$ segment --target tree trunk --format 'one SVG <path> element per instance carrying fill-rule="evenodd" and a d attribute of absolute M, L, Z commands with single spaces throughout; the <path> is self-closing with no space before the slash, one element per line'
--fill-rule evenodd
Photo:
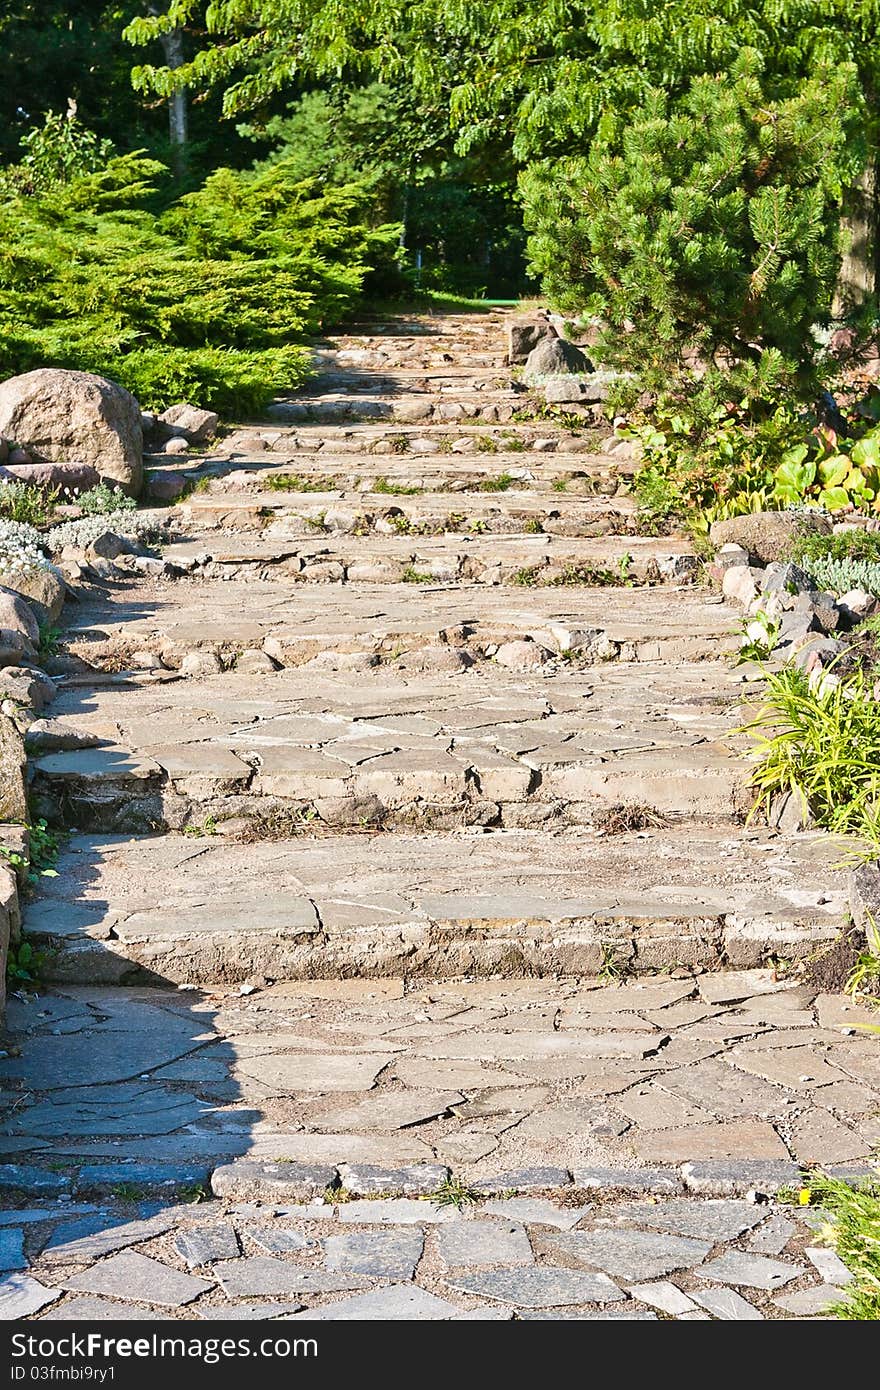
<path fill-rule="evenodd" d="M 188 121 L 187 92 L 185 88 L 179 88 L 168 97 L 169 121 L 169 132 L 171 144 L 172 163 L 175 175 L 178 179 L 183 179 L 187 171 L 188 139 Z M 162 45 L 167 66 L 172 69 L 179 68 L 185 62 L 182 30 L 176 29 L 162 36 Z"/>
<path fill-rule="evenodd" d="M 876 292 L 878 243 L 877 174 L 876 165 L 872 162 L 867 167 L 845 200 L 842 224 L 849 243 L 842 260 L 835 297 L 833 312 L 837 317 L 873 298 Z"/>

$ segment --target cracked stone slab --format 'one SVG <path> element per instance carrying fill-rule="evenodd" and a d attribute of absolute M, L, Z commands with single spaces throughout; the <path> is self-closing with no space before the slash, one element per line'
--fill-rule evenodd
<path fill-rule="evenodd" d="M 344 1292 L 364 1287 L 369 1281 L 361 1275 L 343 1275 L 320 1270 L 306 1269 L 272 1256 L 247 1256 L 214 1265 L 212 1270 L 227 1297 L 267 1297 L 292 1294 Z"/>
<path fill-rule="evenodd" d="M 783 1295 L 773 1299 L 774 1305 L 796 1316 L 821 1316 L 830 1312 L 834 1305 L 843 1301 L 847 1294 L 837 1286 L 822 1284 Z"/>
<path fill-rule="evenodd" d="M 631 1282 L 643 1282 L 658 1278 L 677 1270 L 696 1266 L 711 1252 L 713 1242 L 664 1233 L 604 1228 L 585 1232 L 576 1231 L 555 1233 L 542 1237 L 542 1248 L 550 1255 L 603 1271 L 611 1276 Z"/>
<path fill-rule="evenodd" d="M 211 1264 L 215 1261 L 237 1257 L 240 1252 L 238 1238 L 232 1225 L 218 1225 L 197 1229 L 181 1231 L 174 1239 L 174 1248 L 190 1269 Z"/>
<path fill-rule="evenodd" d="M 446 1166 L 426 1163 L 396 1168 L 385 1168 L 373 1165 L 340 1163 L 338 1167 L 340 1181 L 347 1191 L 357 1196 L 384 1193 L 391 1195 L 429 1195 L 435 1193 L 449 1177 L 449 1171 Z"/>
<path fill-rule="evenodd" d="M 162 1319 L 162 1312 L 125 1304 L 94 1295 L 83 1295 L 76 1297 L 66 1297 L 46 1313 L 41 1321 L 79 1321 L 98 1322 L 122 1320 L 127 1321 L 154 1321 Z"/>
<path fill-rule="evenodd" d="M 90 1216 L 56 1227 L 42 1253 L 43 1257 L 59 1263 L 75 1263 L 93 1260 L 164 1234 L 174 1226 L 177 1217 L 171 1212 L 158 1214 L 146 1219 L 120 1223 L 104 1215 Z"/>
<path fill-rule="evenodd" d="M 508 1220 L 487 1221 L 469 1220 L 442 1227 L 437 1234 L 439 1255 L 449 1269 L 459 1269 L 496 1265 L 510 1267 L 534 1264 L 534 1256 L 524 1225 Z"/>
<path fill-rule="evenodd" d="M 558 1206 L 547 1199 L 519 1197 L 513 1197 L 486 1202 L 482 1209 L 485 1213 L 523 1223 L 542 1225 L 564 1230 L 572 1229 L 590 1210 L 589 1206 L 571 1207 Z"/>
<path fill-rule="evenodd" d="M 627 1291 L 631 1297 L 671 1316 L 676 1316 L 693 1311 L 697 1305 L 675 1285 L 667 1281 L 657 1281 L 658 1282 L 643 1283 L 630 1286 Z"/>
<path fill-rule="evenodd" d="M 339 1132 L 364 1129 L 391 1130 L 413 1126 L 445 1114 L 450 1108 L 463 1102 L 465 1098 L 459 1091 L 441 1092 L 392 1092 L 385 1095 L 370 1096 L 356 1105 L 320 1113 L 314 1117 L 321 1127 Z"/>
<path fill-rule="evenodd" d="M 756 1307 L 730 1288 L 718 1288 L 692 1292 L 694 1300 L 719 1320 L 764 1320 L 763 1315 Z"/>
<path fill-rule="evenodd" d="M 63 1290 L 48 1287 L 26 1273 L 12 1272 L 0 1279 L 0 1321 L 10 1321 L 30 1317 L 48 1304 L 61 1297 Z"/>
<path fill-rule="evenodd" d="M 786 1262 L 781 1262 L 760 1255 L 730 1250 L 694 1271 L 702 1279 L 768 1291 L 772 1291 L 801 1276 L 804 1272 L 803 1268 Z"/>
<path fill-rule="evenodd" d="M 85 1272 L 62 1280 L 64 1287 L 72 1291 L 119 1298 L 124 1300 L 177 1308 L 193 1301 L 214 1286 L 212 1282 L 183 1273 L 161 1262 L 137 1252 L 127 1250 L 109 1257 Z"/>
<path fill-rule="evenodd" d="M 280 1054 L 240 1060 L 236 1069 L 241 1075 L 260 1082 L 277 1095 L 296 1094 L 302 1091 L 339 1092 L 354 1092 L 370 1089 L 378 1075 L 394 1058 L 394 1053 L 380 1054 Z"/>
<path fill-rule="evenodd" d="M 639 1156 L 648 1162 L 684 1163 L 697 1159 L 788 1159 L 788 1150 L 772 1125 L 762 1121 L 741 1119 L 718 1124 L 692 1126 L 678 1129 L 633 1135 L 632 1144 Z"/>
<path fill-rule="evenodd" d="M 612 1219 L 623 1224 L 645 1227 L 716 1243 L 733 1240 L 760 1223 L 765 1217 L 761 1207 L 746 1201 L 698 1200 L 691 1198 L 674 1198 L 664 1203 L 632 1202 L 616 1208 Z"/>
<path fill-rule="evenodd" d="M 327 1237 L 324 1242 L 326 1267 L 340 1273 L 353 1273 L 397 1280 L 411 1279 L 421 1258 L 424 1245 L 424 1233 L 413 1226 L 397 1229 L 391 1227 L 374 1231 L 355 1231 Z"/>
<path fill-rule="evenodd" d="M 412 1284 L 395 1284 L 348 1299 L 335 1302 L 296 1315 L 290 1320 L 456 1320 L 462 1313 L 461 1309 Z"/>
<path fill-rule="evenodd" d="M 490 1298 L 522 1308 L 558 1308 L 589 1303 L 608 1303 L 625 1299 L 623 1291 L 604 1274 L 541 1266 L 536 1266 L 515 1270 L 502 1270 L 446 1277 L 450 1288 L 466 1294 Z"/>
<path fill-rule="evenodd" d="M 454 1205 L 441 1206 L 429 1201 L 410 1198 L 386 1198 L 379 1202 L 372 1200 L 353 1201 L 341 1204 L 338 1209 L 338 1220 L 343 1223 L 379 1225 L 394 1224 L 439 1224 L 460 1219 L 460 1212 Z"/>
<path fill-rule="evenodd" d="M 296 1231 L 277 1226 L 278 1227 L 247 1228 L 245 1235 L 266 1254 L 279 1255 L 301 1250 L 317 1244 L 316 1240 L 307 1238 Z"/>
<path fill-rule="evenodd" d="M 238 1160 L 215 1168 L 211 1176 L 211 1186 L 215 1196 L 240 1200 L 263 1199 L 301 1201 L 318 1195 L 335 1183 L 337 1174 L 336 1166 Z"/>

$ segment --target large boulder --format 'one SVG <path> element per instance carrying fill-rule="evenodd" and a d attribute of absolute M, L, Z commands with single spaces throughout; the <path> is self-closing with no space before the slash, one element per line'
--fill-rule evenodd
<path fill-rule="evenodd" d="M 140 409 L 134 397 L 117 383 L 90 373 L 54 368 L 41 368 L 0 383 L 0 433 L 26 447 L 34 461 L 43 463 L 66 462 L 91 465 L 101 477 L 119 484 L 132 496 L 140 494 L 143 478 L 143 441 Z"/>
<path fill-rule="evenodd" d="M 524 379 L 527 383 L 539 381 L 547 377 L 572 374 L 581 375 L 593 372 L 593 365 L 587 356 L 574 344 L 564 339 L 556 337 L 540 342 L 532 351 L 525 362 Z"/>
<path fill-rule="evenodd" d="M 23 739 L 13 723 L 6 715 L 0 713 L 0 822 L 26 822 L 28 810 L 25 783 L 25 755 Z"/>
<path fill-rule="evenodd" d="M 72 495 L 76 492 L 88 491 L 99 482 L 98 470 L 88 463 L 30 463 L 16 465 L 10 464 L 0 465 L 0 480 L 17 482 L 43 489 L 47 491 L 66 490 Z"/>
<path fill-rule="evenodd" d="M 508 364 L 513 365 L 524 363 L 535 347 L 544 340 L 555 340 L 558 336 L 557 330 L 544 313 L 535 313 L 514 318 L 508 324 Z"/>
<path fill-rule="evenodd" d="M 831 519 L 826 516 L 812 511 L 765 511 L 737 516 L 714 522 L 710 529 L 710 539 L 716 547 L 730 543 L 738 545 L 747 551 L 752 564 L 765 565 L 790 558 L 793 544 L 798 537 L 807 533 L 830 534 L 832 527 Z"/>
<path fill-rule="evenodd" d="M 27 600 L 40 625 L 53 626 L 61 616 L 66 594 L 66 585 L 62 573 L 55 566 L 46 564 L 23 572 L 0 571 L 0 582 L 5 590 L 12 591 Z"/>

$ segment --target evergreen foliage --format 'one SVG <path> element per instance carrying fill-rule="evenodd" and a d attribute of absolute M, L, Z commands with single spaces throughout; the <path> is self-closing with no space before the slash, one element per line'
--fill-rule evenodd
<path fill-rule="evenodd" d="M 370 266 L 393 257 L 397 231 L 393 225 L 371 229 L 363 219 L 367 194 L 357 184 L 325 193 L 314 180 L 300 180 L 283 160 L 245 172 L 221 169 L 162 213 L 159 195 L 168 171 L 142 153 L 111 156 L 85 132 L 63 122 L 65 146 L 52 163 L 50 138 L 29 141 L 28 155 L 41 148 L 38 179 L 27 162 L 8 173 L 0 186 L 0 323 L 0 375 L 7 376 L 41 365 L 63 366 L 104 373 L 132 390 L 144 406 L 160 408 L 185 397 L 226 412 L 256 412 L 276 391 L 297 386 L 307 374 L 307 357 L 298 343 L 303 335 L 344 312 L 355 300 Z"/>

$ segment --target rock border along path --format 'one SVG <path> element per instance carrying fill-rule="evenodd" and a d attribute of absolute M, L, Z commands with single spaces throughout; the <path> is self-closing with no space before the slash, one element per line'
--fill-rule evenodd
<path fill-rule="evenodd" d="M 665 1317 L 726 1319 L 818 1315 L 846 1276 L 812 1245 L 814 1219 L 772 1196 L 813 1162 L 862 1173 L 879 1136 L 880 1069 L 857 1007 L 775 975 L 767 960 L 801 958 L 838 933 L 847 900 L 836 849 L 822 837 L 749 828 L 736 730 L 743 688 L 729 662 L 731 615 L 693 580 L 695 559 L 685 539 L 630 537 L 632 458 L 588 417 L 581 427 L 518 415 L 523 398 L 502 366 L 503 315 L 392 322 L 327 344 L 315 386 L 273 409 L 273 424 L 233 432 L 199 467 L 205 485 L 164 516 L 177 536 L 159 561 L 120 555 L 67 615 L 71 654 L 48 719 L 30 737 L 35 805 L 71 829 L 55 878 L 26 906 L 25 931 L 50 953 L 51 992 L 10 1001 L 15 1050 L 0 1061 L 7 1104 L 0 1139 L 0 1184 L 18 1206 L 0 1224 L 0 1317 Z M 165 465 L 151 483 L 172 496 L 180 477 Z M 194 1208 L 174 1201 L 195 1188 L 214 1198 Z M 441 1199 L 471 1193 L 462 1210 Z"/>

